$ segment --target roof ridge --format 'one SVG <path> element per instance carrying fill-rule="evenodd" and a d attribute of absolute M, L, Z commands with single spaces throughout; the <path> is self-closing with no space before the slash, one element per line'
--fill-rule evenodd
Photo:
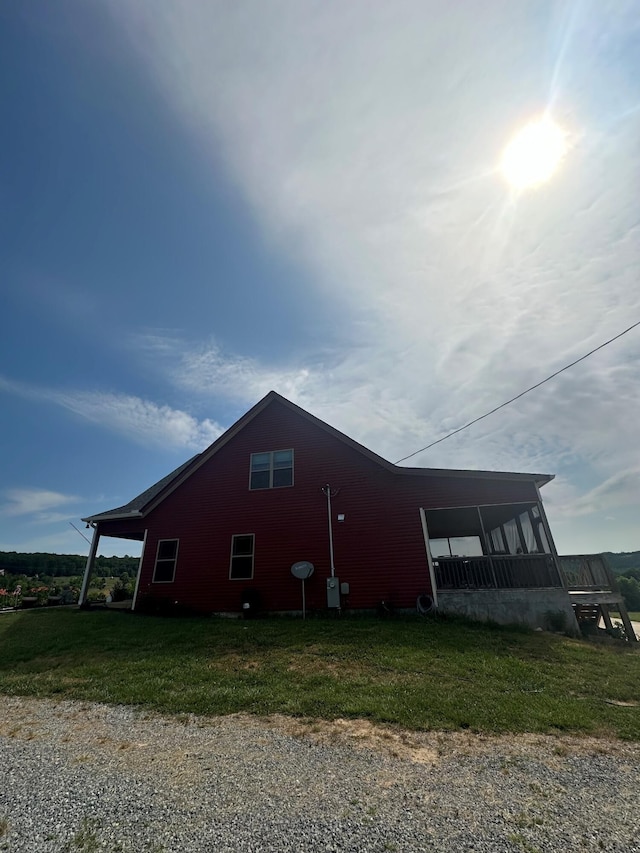
<path fill-rule="evenodd" d="M 202 452 L 192 457 L 176 469 L 123 506 L 81 519 L 88 522 L 131 516 L 147 514 L 202 465 L 204 464 L 233 438 L 249 423 L 273 402 L 279 402 L 287 408 L 336 438 L 377 464 L 393 473 L 408 476 L 442 476 L 479 478 L 489 476 L 498 479 L 534 479 L 537 485 L 543 485 L 553 479 L 553 475 L 512 472 L 454 469 L 436 469 L 399 466 L 389 461 L 352 438 L 286 398 L 274 390 L 270 391 L 236 421 Z"/>

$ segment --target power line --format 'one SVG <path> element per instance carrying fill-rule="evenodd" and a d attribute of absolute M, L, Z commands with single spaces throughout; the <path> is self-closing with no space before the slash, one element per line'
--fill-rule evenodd
<path fill-rule="evenodd" d="M 605 347 L 640 325 L 640 320 L 620 333 L 611 338 L 585 354 L 579 358 L 559 369 L 544 379 L 523 391 L 510 399 L 441 438 L 398 460 L 395 464 L 405 461 L 422 452 L 446 440 L 514 402 L 552 379 Z"/>
<path fill-rule="evenodd" d="M 69 521 L 69 523 L 82 537 L 86 541 L 91 545 L 91 540 L 88 539 L 78 528 L 73 522 Z"/>

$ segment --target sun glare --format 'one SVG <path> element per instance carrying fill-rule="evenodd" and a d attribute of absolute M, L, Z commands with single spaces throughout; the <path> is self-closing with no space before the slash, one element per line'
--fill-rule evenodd
<path fill-rule="evenodd" d="M 501 170 L 508 183 L 517 190 L 521 190 L 535 187 L 547 181 L 557 169 L 566 151 L 566 136 L 560 127 L 548 117 L 544 116 L 529 123 L 516 134 L 504 150 L 501 161 Z"/>

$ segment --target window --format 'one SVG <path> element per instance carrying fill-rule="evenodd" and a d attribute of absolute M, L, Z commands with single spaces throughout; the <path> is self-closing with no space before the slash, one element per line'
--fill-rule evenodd
<path fill-rule="evenodd" d="M 248 580 L 253 578 L 254 562 L 254 534 L 247 534 L 243 535 L 233 535 L 232 542 L 230 568 L 229 579 Z"/>
<path fill-rule="evenodd" d="M 152 582 L 157 583 L 170 583 L 174 581 L 177 558 L 179 539 L 158 541 L 156 560 Z"/>
<path fill-rule="evenodd" d="M 453 537 L 430 539 L 429 543 L 431 554 L 434 559 L 441 557 L 469 557 L 484 556 L 479 536 L 461 536 L 459 537 Z"/>
<path fill-rule="evenodd" d="M 274 488 L 293 485 L 293 450 L 279 450 L 281 451 L 264 452 L 251 454 L 250 490 L 254 490 Z"/>

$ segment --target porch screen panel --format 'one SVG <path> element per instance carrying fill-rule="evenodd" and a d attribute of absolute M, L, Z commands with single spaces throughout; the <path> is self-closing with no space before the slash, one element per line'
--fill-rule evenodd
<path fill-rule="evenodd" d="M 541 522 L 538 525 L 538 532 L 541 542 L 544 554 L 545 553 L 550 555 L 551 551 L 546 534 L 545 530 Z"/>
<path fill-rule="evenodd" d="M 537 552 L 538 548 L 530 518 L 529 513 L 526 511 L 520 514 L 519 518 L 524 539 L 524 544 L 526 547 L 526 552 L 531 553 Z"/>
<path fill-rule="evenodd" d="M 443 557 L 447 557 L 451 555 L 451 552 L 448 538 L 440 538 L 438 539 L 429 539 L 429 545 L 430 551 L 433 558 Z"/>
<path fill-rule="evenodd" d="M 531 516 L 533 523 L 535 532 L 537 535 L 543 553 L 550 555 L 551 551 L 541 515 L 540 509 L 538 505 L 534 505 L 531 509 Z"/>
<path fill-rule="evenodd" d="M 503 553 L 507 550 L 505 544 L 503 540 L 502 533 L 500 528 L 495 528 L 490 531 L 490 537 L 492 552 L 495 553 Z"/>
<path fill-rule="evenodd" d="M 518 550 L 521 546 L 519 533 L 515 519 L 510 519 L 504 523 L 503 527 L 505 534 L 508 553 L 513 554 L 517 554 Z"/>
<path fill-rule="evenodd" d="M 449 545 L 452 555 L 470 557 L 479 556 L 483 556 L 483 551 L 480 537 L 476 536 L 467 536 L 461 537 L 449 537 Z"/>

